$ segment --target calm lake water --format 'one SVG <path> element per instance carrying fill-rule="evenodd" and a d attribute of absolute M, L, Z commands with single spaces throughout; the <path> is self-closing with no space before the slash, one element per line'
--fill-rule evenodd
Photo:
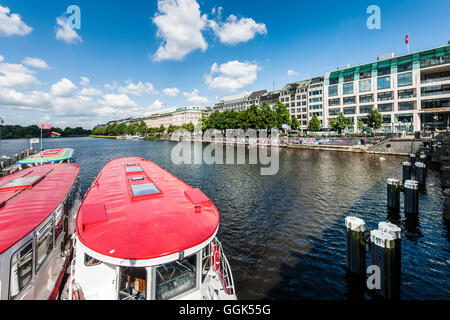
<path fill-rule="evenodd" d="M 386 180 L 393 177 L 401 178 L 401 164 L 406 158 L 385 156 L 386 160 L 380 161 L 380 156 L 320 151 L 280 150 L 280 169 L 276 176 L 260 176 L 260 165 L 174 165 L 169 158 L 175 143 L 159 141 L 127 141 L 86 138 L 63 138 L 59 139 L 44 139 L 44 148 L 67 147 L 75 149 L 76 162 L 81 165 L 80 174 L 84 193 L 104 165 L 111 159 L 127 156 L 138 156 L 151 160 L 192 186 L 200 188 L 214 203 L 221 213 L 221 221 L 218 235 L 231 266 L 239 299 L 346 299 L 353 298 L 372 299 L 371 292 L 355 290 L 346 275 L 345 260 L 345 216 L 354 215 L 364 219 L 369 230 L 377 228 L 378 222 L 387 220 L 386 199 Z M 443 197 L 437 171 L 429 171 L 426 194 L 421 194 L 419 200 L 420 213 L 418 221 L 407 220 L 403 213 L 403 201 L 399 220 L 390 219 L 402 228 L 402 280 L 401 299 L 450 299 L 450 270 L 445 261 L 450 259 L 450 226 L 445 224 L 442 217 Z M 1 153 L 9 155 L 29 147 L 28 140 L 2 140 Z M 367 252 L 367 264 L 371 258 Z"/>

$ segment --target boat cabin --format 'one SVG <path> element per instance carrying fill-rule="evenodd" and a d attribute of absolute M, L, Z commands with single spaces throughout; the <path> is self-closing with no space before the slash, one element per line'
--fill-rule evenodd
<path fill-rule="evenodd" d="M 61 164 L 50 164 L 28 168 L 0 178 L 0 300 L 27 299 L 34 300 L 55 299 L 58 295 L 62 278 L 70 260 L 72 237 L 75 224 L 75 215 L 81 202 L 81 192 L 79 178 L 79 165 L 65 163 Z"/>
<path fill-rule="evenodd" d="M 231 271 L 221 245 L 216 236 L 219 226 L 219 212 L 209 198 L 199 190 L 188 185 L 157 165 L 145 159 L 132 157 L 116 159 L 106 164 L 91 185 L 77 213 L 75 253 L 71 268 L 71 278 L 69 285 L 70 299 L 152 300 L 181 299 L 236 299 Z"/>

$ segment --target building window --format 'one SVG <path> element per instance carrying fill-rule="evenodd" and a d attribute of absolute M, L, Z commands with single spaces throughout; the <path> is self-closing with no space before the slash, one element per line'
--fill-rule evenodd
<path fill-rule="evenodd" d="M 33 249 L 31 241 L 30 243 L 26 245 L 16 253 L 13 256 L 11 260 L 10 288 L 10 299 L 14 299 L 25 287 L 30 281 L 32 277 L 32 271 Z"/>
<path fill-rule="evenodd" d="M 427 87 L 421 88 L 421 95 L 423 96 L 438 95 L 449 94 L 450 92 L 450 84 L 443 84 L 445 85 L 440 85 Z"/>
<path fill-rule="evenodd" d="M 373 94 L 369 94 L 367 95 L 363 95 L 359 96 L 359 101 L 360 103 L 364 103 L 373 102 Z"/>
<path fill-rule="evenodd" d="M 322 108 L 322 104 L 317 104 L 319 105 L 313 105 L 308 108 L 311 110 L 323 109 Z"/>
<path fill-rule="evenodd" d="M 363 79 L 371 78 L 371 73 L 373 72 L 369 71 L 362 71 L 364 72 L 360 72 L 360 77 L 358 78 Z"/>
<path fill-rule="evenodd" d="M 395 116 L 398 122 L 405 123 L 413 123 L 413 114 L 397 114 Z"/>
<path fill-rule="evenodd" d="M 421 83 L 426 84 L 424 83 L 428 83 L 437 82 L 446 81 L 450 80 L 450 71 L 445 71 L 441 72 L 425 74 L 421 73 Z"/>
<path fill-rule="evenodd" d="M 383 115 L 383 123 L 391 123 L 391 115 Z"/>
<path fill-rule="evenodd" d="M 302 101 L 302 105 L 306 105 L 306 101 Z"/>
<path fill-rule="evenodd" d="M 420 63 L 420 67 L 423 68 L 439 65 L 444 64 L 450 63 L 450 54 L 448 54 L 443 56 L 437 57 L 433 57 L 426 59 L 422 60 Z"/>
<path fill-rule="evenodd" d="M 381 77 L 377 79 L 377 86 L 378 90 L 381 90 L 390 88 L 390 76 L 385 76 L 387 77 Z"/>
<path fill-rule="evenodd" d="M 353 73 L 349 75 L 344 75 L 344 82 L 354 81 L 354 75 Z"/>
<path fill-rule="evenodd" d="M 302 112 L 306 112 L 307 110 L 307 108 L 302 108 Z"/>
<path fill-rule="evenodd" d="M 297 108 L 297 113 L 301 113 L 301 108 Z"/>
<path fill-rule="evenodd" d="M 359 81 L 359 90 L 360 92 L 364 92 L 371 91 L 371 79 L 369 79 L 365 80 Z"/>
<path fill-rule="evenodd" d="M 335 115 L 339 115 L 340 111 L 340 108 L 335 108 L 337 109 L 329 109 L 329 115 L 331 116 Z"/>
<path fill-rule="evenodd" d="M 377 95 L 377 99 L 378 101 L 382 101 L 393 100 L 393 93 L 391 90 L 390 92 L 386 92 L 378 93 Z"/>
<path fill-rule="evenodd" d="M 367 105 L 365 106 L 360 106 L 360 113 L 370 113 L 372 111 L 373 107 L 373 105 Z"/>
<path fill-rule="evenodd" d="M 303 96 L 302 94 L 302 99 L 306 99 L 306 94 L 304 94 Z"/>
<path fill-rule="evenodd" d="M 337 77 L 333 78 L 330 78 L 329 81 L 329 85 L 331 85 L 338 84 L 339 80 L 339 78 Z"/>
<path fill-rule="evenodd" d="M 378 104 L 378 110 L 381 112 L 388 112 L 392 111 L 392 103 L 388 103 L 386 104 Z"/>
<path fill-rule="evenodd" d="M 354 96 L 350 97 L 344 97 L 343 100 L 343 104 L 346 105 L 351 104 L 355 104 L 356 102 L 356 97 Z"/>
<path fill-rule="evenodd" d="M 295 109 L 291 109 L 291 113 L 295 113 Z"/>
<path fill-rule="evenodd" d="M 332 86 L 328 87 L 328 94 L 330 97 L 335 96 L 339 95 L 338 94 L 338 86 L 336 85 L 334 86 Z"/>
<path fill-rule="evenodd" d="M 344 95 L 349 94 L 353 94 L 354 90 L 353 86 L 353 82 L 349 83 L 343 84 L 343 93 Z"/>
<path fill-rule="evenodd" d="M 389 66 L 385 67 L 381 67 L 377 69 L 377 74 L 378 76 L 387 75 L 391 73 L 391 67 Z"/>
<path fill-rule="evenodd" d="M 398 105 L 398 109 L 399 111 L 410 110 L 414 110 L 414 103 L 413 101 L 409 101 L 407 102 L 399 102 Z"/>
<path fill-rule="evenodd" d="M 408 62 L 404 63 L 398 64 L 397 68 L 397 72 L 403 72 L 412 70 L 412 62 Z"/>
<path fill-rule="evenodd" d="M 415 91 L 414 89 L 407 89 L 405 90 L 399 90 L 398 93 L 398 98 L 401 99 L 412 98 L 416 96 Z"/>
<path fill-rule="evenodd" d="M 356 112 L 355 110 L 357 109 L 354 107 L 346 107 L 342 109 L 344 110 L 343 111 L 344 115 L 355 114 Z"/>
<path fill-rule="evenodd" d="M 316 98 L 310 98 L 309 101 L 311 103 L 320 102 L 322 101 L 322 97 L 318 97 Z"/>
<path fill-rule="evenodd" d="M 442 99 L 437 99 L 427 100 L 423 100 L 421 104 L 423 110 L 424 109 L 445 108 L 446 108 L 450 107 L 450 98 L 444 98 Z"/>
<path fill-rule="evenodd" d="M 399 87 L 404 86 L 412 85 L 412 72 L 407 72 L 409 73 L 398 74 L 397 76 L 398 82 L 397 80 L 398 84 Z"/>
<path fill-rule="evenodd" d="M 340 98 L 335 98 L 337 99 L 329 99 L 329 106 L 333 106 L 340 105 Z"/>

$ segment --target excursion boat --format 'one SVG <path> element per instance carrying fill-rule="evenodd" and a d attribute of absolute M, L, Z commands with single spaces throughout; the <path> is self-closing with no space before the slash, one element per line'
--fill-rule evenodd
<path fill-rule="evenodd" d="M 74 155 L 74 150 L 70 148 L 59 148 L 55 149 L 51 149 L 40 152 L 30 156 L 17 162 L 21 169 L 49 163 L 71 163 L 75 162 Z"/>
<path fill-rule="evenodd" d="M 59 294 L 66 269 L 70 263 L 70 256 L 72 252 L 72 237 L 75 225 L 75 215 L 81 202 L 81 192 L 79 178 L 79 166 L 75 164 L 50 164 L 28 168 L 0 178 L 0 300 L 33 300 L 56 299 Z"/>
<path fill-rule="evenodd" d="M 67 299 L 106 300 L 159 300 L 236 299 L 235 290 L 231 270 L 220 243 L 216 238 L 219 225 L 219 212 L 209 198 L 198 189 L 188 185 L 149 160 L 133 157 L 115 159 L 105 165 L 93 182 L 85 196 L 77 214 L 76 223 L 76 233 L 70 279 L 65 290 Z"/>

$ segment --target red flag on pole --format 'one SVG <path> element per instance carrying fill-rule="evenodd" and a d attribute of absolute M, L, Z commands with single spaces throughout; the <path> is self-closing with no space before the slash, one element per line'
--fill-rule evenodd
<path fill-rule="evenodd" d="M 50 129 L 53 127 L 50 125 L 41 124 L 41 128 L 44 129 Z"/>
<path fill-rule="evenodd" d="M 405 44 L 409 44 L 409 38 L 407 33 L 405 40 Z"/>

